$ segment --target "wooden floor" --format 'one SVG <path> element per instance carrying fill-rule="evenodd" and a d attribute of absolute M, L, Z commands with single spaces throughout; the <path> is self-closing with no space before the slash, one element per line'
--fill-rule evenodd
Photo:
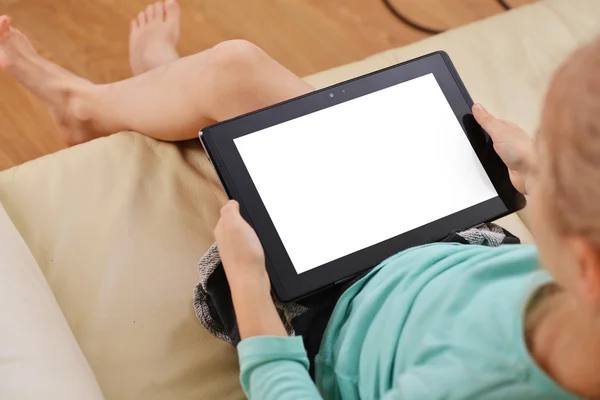
<path fill-rule="evenodd" d="M 184 54 L 202 51 L 222 41 L 234 38 L 243 38 L 254 42 L 295 73 L 302 76 L 360 59 L 381 51 L 414 42 L 427 36 L 404 25 L 395 19 L 383 5 L 381 0 L 180 0 L 183 11 L 183 32 L 180 50 Z M 80 75 L 99 83 L 123 79 L 130 76 L 127 60 L 127 41 L 129 20 L 147 4 L 149 0 L 0 0 L 0 14 L 12 15 L 14 25 L 28 35 L 35 46 L 43 55 Z M 63 147 L 57 138 L 53 123 L 41 103 L 0 71 L 0 170 L 55 151 Z M 394 4 L 412 19 L 436 28 L 451 28 L 501 12 L 502 8 L 493 0 L 395 0 Z M 535 0 L 508 0 L 514 8 Z"/>

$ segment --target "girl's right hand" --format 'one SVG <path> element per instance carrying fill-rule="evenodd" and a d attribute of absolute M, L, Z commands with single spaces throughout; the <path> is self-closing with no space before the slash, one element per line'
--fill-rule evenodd
<path fill-rule="evenodd" d="M 222 263 L 232 292 L 236 290 L 239 285 L 246 286 L 251 283 L 258 288 L 264 289 L 268 294 L 270 285 L 265 265 L 265 256 L 259 239 L 252 227 L 240 216 L 239 205 L 236 201 L 230 200 L 221 208 L 221 217 L 214 233 Z"/>
<path fill-rule="evenodd" d="M 477 121 L 490 136 L 493 141 L 495 150 L 502 160 L 508 167 L 511 180 L 516 189 L 523 194 L 527 194 L 529 185 L 532 185 L 529 181 L 532 166 L 535 161 L 535 152 L 533 139 L 528 136 L 522 129 L 513 123 L 495 118 L 480 104 L 475 104 L 472 109 L 473 115 Z"/>

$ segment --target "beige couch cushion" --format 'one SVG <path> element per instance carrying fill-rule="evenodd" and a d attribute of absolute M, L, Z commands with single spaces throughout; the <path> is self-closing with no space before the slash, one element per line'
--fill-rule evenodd
<path fill-rule="evenodd" d="M 91 400 L 103 398 L 99 386 L 56 301 L 52 292 L 38 266 L 22 238 L 0 204 L 0 316 L 0 399 L 87 399 Z"/>
<path fill-rule="evenodd" d="M 212 229 L 216 222 L 220 205 L 225 199 L 209 161 L 195 142 L 176 144 L 159 143 L 136 134 L 127 133 L 103 139 L 37 160 L 0 175 L 0 198 L 35 256 L 98 380 L 107 399 L 237 399 L 242 397 L 238 383 L 236 354 L 230 345 L 212 338 L 197 322 L 192 305 L 193 288 L 198 278 L 195 266 L 200 256 L 213 242 Z"/>
<path fill-rule="evenodd" d="M 196 321 L 191 304 L 192 289 L 197 280 L 194 263 L 213 241 L 212 233 L 224 195 L 210 164 L 197 141 L 174 144 L 156 142 L 134 133 L 123 133 L 60 152 L 0 173 L 0 199 L 34 255 L 95 374 L 106 397 L 110 399 L 166 398 L 187 399 L 230 399 L 242 397 L 238 382 L 235 352 L 231 347 L 209 336 Z M 433 50 L 444 49 L 450 53 L 473 95 L 500 116 L 511 118 L 532 132 L 536 125 L 543 94 L 550 72 L 567 53 L 596 34 L 599 27 L 594 18 L 600 11 L 600 2 L 596 0 L 548 0 L 397 50 L 309 78 L 317 86 L 329 84 Z M 527 234 L 519 220 L 513 216 L 505 222 L 528 241 Z"/>

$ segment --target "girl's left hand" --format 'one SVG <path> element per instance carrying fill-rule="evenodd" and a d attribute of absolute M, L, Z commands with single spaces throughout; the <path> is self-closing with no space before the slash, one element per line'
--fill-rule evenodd
<path fill-rule="evenodd" d="M 531 184 L 531 173 L 532 167 L 535 161 L 535 148 L 533 139 L 526 134 L 522 129 L 513 123 L 495 118 L 480 104 L 475 104 L 472 109 L 474 117 L 477 121 L 488 133 L 492 139 L 494 144 L 494 148 L 496 152 L 508 168 L 511 180 L 515 188 L 523 194 L 528 194 Z"/>

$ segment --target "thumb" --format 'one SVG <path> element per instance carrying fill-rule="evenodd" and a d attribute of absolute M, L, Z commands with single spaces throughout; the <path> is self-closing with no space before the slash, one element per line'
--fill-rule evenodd
<path fill-rule="evenodd" d="M 221 221 L 225 222 L 228 224 L 234 223 L 236 220 L 241 218 L 239 207 L 239 203 L 233 200 L 229 200 L 221 209 Z"/>
<path fill-rule="evenodd" d="M 488 133 L 492 138 L 493 141 L 503 127 L 501 121 L 497 119 L 486 110 L 481 104 L 477 103 L 472 108 L 473 115 L 477 121 Z"/>
<path fill-rule="evenodd" d="M 224 216 L 239 215 L 239 204 L 237 201 L 233 200 L 229 200 L 221 209 L 221 216 Z"/>

